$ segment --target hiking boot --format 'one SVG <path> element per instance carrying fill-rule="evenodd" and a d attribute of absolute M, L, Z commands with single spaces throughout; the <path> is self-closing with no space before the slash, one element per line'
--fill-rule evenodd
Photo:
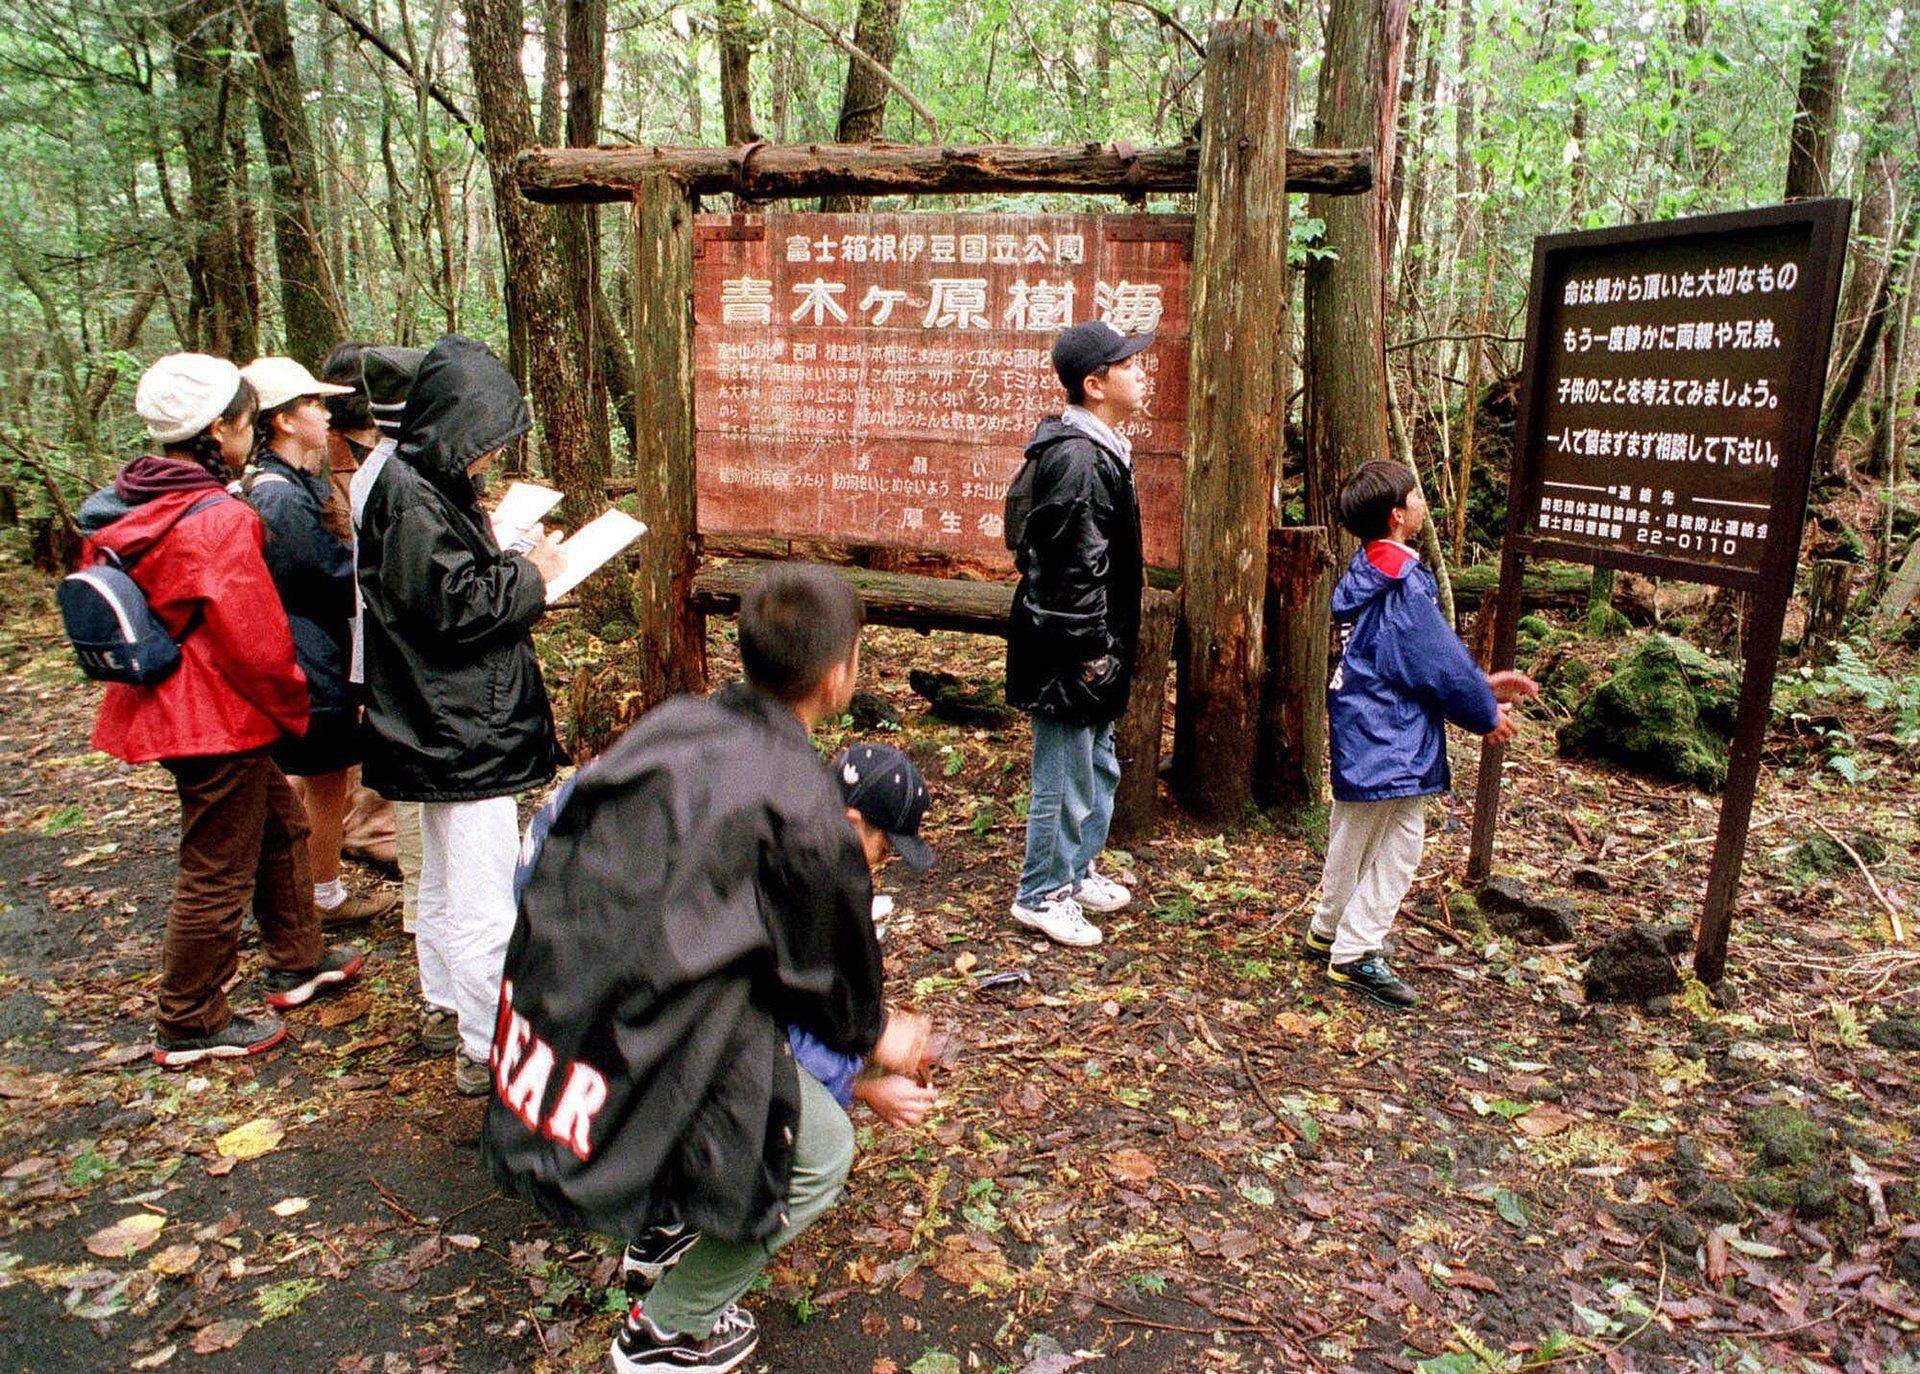
<path fill-rule="evenodd" d="M 285 1039 L 285 1027 L 279 1019 L 272 1017 L 251 1018 L 235 1014 L 220 1031 L 204 1036 L 174 1038 L 156 1032 L 152 1054 L 153 1061 L 164 1068 L 179 1069 L 208 1058 L 237 1058 L 262 1054 L 279 1045 Z"/>
<path fill-rule="evenodd" d="M 330 910 L 321 908 L 319 912 L 323 928 L 354 926 L 362 925 L 389 914 L 395 907 L 397 899 L 390 891 L 371 894 L 351 893 L 337 906 Z"/>
<path fill-rule="evenodd" d="M 1398 1009 L 1411 1007 L 1419 1001 L 1418 995 L 1406 984 L 1392 973 L 1385 961 L 1377 954 L 1370 954 L 1360 959 L 1342 964 L 1329 964 L 1327 976 L 1331 982 L 1364 994 L 1380 1004 Z"/>
<path fill-rule="evenodd" d="M 1121 910 L 1132 901 L 1132 893 L 1128 888 L 1090 867 L 1088 875 L 1077 884 L 1072 895 L 1084 911 L 1103 914 Z"/>
<path fill-rule="evenodd" d="M 492 1088 L 492 1072 L 487 1062 L 471 1057 L 462 1049 L 456 1051 L 454 1057 L 454 1083 L 457 1094 L 467 1097 L 477 1097 L 489 1094 Z"/>
<path fill-rule="evenodd" d="M 1320 935 L 1309 925 L 1300 944 L 1299 950 L 1301 957 L 1323 962 L 1329 959 L 1333 945 L 1333 938 Z"/>
<path fill-rule="evenodd" d="M 705 1338 L 662 1331 L 635 1305 L 612 1345 L 609 1364 L 614 1374 L 653 1374 L 657 1371 L 674 1371 L 678 1374 L 723 1374 L 744 1362 L 757 1346 L 758 1332 L 754 1318 L 734 1304 L 728 1304 L 713 1329 Z"/>
<path fill-rule="evenodd" d="M 421 1014 L 421 1040 L 424 1047 L 433 1052 L 448 1052 L 458 1049 L 461 1043 L 457 1015 L 451 1010 L 429 1005 Z"/>
<path fill-rule="evenodd" d="M 329 995 L 345 988 L 357 979 L 364 962 L 364 955 L 353 946 L 337 945 L 327 948 L 318 964 L 303 970 L 268 970 L 264 979 L 267 1005 L 282 1011 L 299 1007 L 319 995 Z"/>
<path fill-rule="evenodd" d="M 1039 931 L 1058 944 L 1074 947 L 1091 947 L 1101 943 L 1101 932 L 1086 919 L 1080 903 L 1074 899 L 1069 888 L 1061 888 L 1031 907 L 1016 900 L 1009 912 L 1016 922 Z"/>
<path fill-rule="evenodd" d="M 651 1227 L 638 1239 L 627 1246 L 623 1257 L 622 1271 L 629 1300 L 636 1302 L 699 1240 L 699 1231 L 682 1223 L 664 1227 Z"/>

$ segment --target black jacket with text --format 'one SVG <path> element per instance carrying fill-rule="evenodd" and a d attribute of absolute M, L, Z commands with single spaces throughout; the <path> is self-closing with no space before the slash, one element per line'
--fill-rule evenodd
<path fill-rule="evenodd" d="M 1127 707 L 1145 576 L 1140 516 L 1131 468 L 1121 458 L 1055 417 L 1041 420 L 1026 452 L 1033 464 L 1031 505 L 1015 556 L 1021 574 L 1009 620 L 1006 697 L 1012 706 L 1073 724 L 1100 725 L 1116 720 Z M 1103 657 L 1110 659 L 1105 671 L 1089 681 L 1082 670 Z"/>
<path fill-rule="evenodd" d="M 525 878 L 516 925 L 506 956 L 483 1150 L 496 1180 L 561 1223 L 631 1239 L 649 1225 L 682 1221 L 723 1240 L 762 1239 L 780 1227 L 789 1189 L 801 1098 L 785 1027 L 796 1024 L 836 1050 L 865 1055 L 883 1029 L 881 961 L 871 920 L 871 877 L 835 784 L 791 709 L 742 683 L 707 698 L 673 698 L 646 715 L 600 758 L 576 775 Z"/>
<path fill-rule="evenodd" d="M 552 712 L 529 631 L 546 609 L 545 583 L 529 560 L 498 548 L 467 465 L 527 433 L 531 423 L 527 406 L 503 365 L 479 342 L 453 334 L 439 341 L 423 361 L 407 403 L 399 447 L 368 493 L 358 526 L 358 576 L 364 604 L 363 652 L 368 740 L 362 780 L 391 801 L 454 802 L 512 795 L 550 780 L 560 754 Z"/>

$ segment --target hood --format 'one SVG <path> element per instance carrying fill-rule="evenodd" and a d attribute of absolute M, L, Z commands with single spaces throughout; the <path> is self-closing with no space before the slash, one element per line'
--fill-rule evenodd
<path fill-rule="evenodd" d="M 1335 619 L 1352 620 L 1363 609 L 1405 579 L 1418 564 L 1418 558 L 1385 541 L 1375 541 L 1356 550 L 1332 597 L 1332 610 Z"/>
<path fill-rule="evenodd" d="M 220 490 L 225 485 L 195 461 L 149 454 L 130 460 L 116 477 L 113 486 L 116 495 L 129 506 L 136 506 L 160 496 L 182 492 Z"/>
<path fill-rule="evenodd" d="M 531 429 L 531 414 L 510 372 L 484 344 L 456 333 L 437 341 L 422 362 L 406 401 L 397 455 L 445 492 L 464 503 L 473 499 L 475 489 L 465 470 L 473 461 L 520 438 Z"/>
<path fill-rule="evenodd" d="M 197 502 L 212 494 L 221 492 L 222 488 L 210 479 L 205 487 L 168 492 L 145 500 L 135 505 L 125 514 L 94 534 L 90 542 L 97 548 L 109 548 L 124 561 L 143 555 Z"/>

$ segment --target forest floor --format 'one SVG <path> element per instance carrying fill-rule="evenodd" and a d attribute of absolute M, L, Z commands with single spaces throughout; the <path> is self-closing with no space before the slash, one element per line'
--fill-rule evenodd
<path fill-rule="evenodd" d="M 964 1033 L 936 1118 L 906 1134 L 857 1116 L 862 1150 L 839 1208 L 775 1262 L 753 1305 L 765 1335 L 750 1369 L 860 1374 L 1091 1370 L 1682 1368 L 1920 1371 L 1920 1209 L 1916 1209 L 1920 846 L 1912 762 L 1863 700 L 1828 702 L 1858 743 L 1851 786 L 1786 734 L 1771 743 L 1732 948 L 1732 1006 L 1714 1005 L 1696 983 L 1651 1009 L 1586 1005 L 1580 977 L 1593 946 L 1636 921 L 1692 920 L 1703 892 L 1717 800 L 1556 756 L 1547 723 L 1535 720 L 1512 756 L 1497 868 L 1578 908 L 1575 938 L 1544 946 L 1455 927 L 1476 750 L 1458 747 L 1456 800 L 1432 809 L 1428 856 L 1397 940 L 1397 963 L 1426 999 L 1398 1016 L 1340 995 L 1298 954 L 1319 861 L 1309 832 L 1254 822 L 1220 837 L 1170 813 L 1156 838 L 1111 861 L 1135 882 L 1136 901 L 1094 951 L 1055 949 L 1010 926 L 1005 912 L 1019 858 L 1027 731 L 941 725 L 906 685 L 909 667 L 945 668 L 978 683 L 999 677 L 999 640 L 868 630 L 865 681 L 906 718 L 897 737 L 934 781 L 937 870 L 917 884 L 887 872 L 901 909 L 886 942 L 890 997 Z M 480 1106 L 453 1095 L 448 1061 L 418 1047 L 411 948 L 395 917 L 372 928 L 362 987 L 289 1017 L 294 1044 L 257 1064 L 166 1074 L 147 1061 L 150 1001 L 176 840 L 176 804 L 163 771 L 122 766 L 87 745 L 96 698 L 58 636 L 45 579 L 5 571 L 0 586 L 0 1334 L 19 1369 L 406 1371 L 601 1368 L 621 1303 L 614 1243 L 560 1230 L 495 1191 L 477 1158 Z M 1816 863 L 1823 826 L 1867 857 Z M 249 943 L 236 1005 L 256 1005 L 258 963 Z M 714 621 L 716 671 L 729 660 L 731 624 Z M 1905 944 L 1871 883 L 1906 916 Z"/>

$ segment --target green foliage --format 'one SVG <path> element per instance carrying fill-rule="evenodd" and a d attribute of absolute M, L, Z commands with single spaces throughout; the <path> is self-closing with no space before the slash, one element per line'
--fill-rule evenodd
<path fill-rule="evenodd" d="M 1656 633 L 1636 643 L 1610 678 L 1592 692 L 1558 733 L 1560 750 L 1568 756 L 1603 758 L 1655 776 L 1716 791 L 1724 782 L 1738 692 L 1738 672 L 1681 641 Z"/>

